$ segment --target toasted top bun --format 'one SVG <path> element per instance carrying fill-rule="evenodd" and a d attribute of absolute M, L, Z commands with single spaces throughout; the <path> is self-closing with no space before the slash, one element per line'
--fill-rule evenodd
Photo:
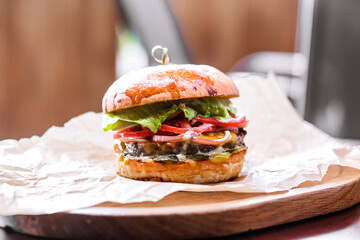
<path fill-rule="evenodd" d="M 121 77 L 110 86 L 104 97 L 102 106 L 104 112 L 111 112 L 136 106 L 165 101 L 190 98 L 197 98 L 213 96 L 217 96 L 229 98 L 239 96 L 238 89 L 230 78 L 215 68 L 205 65 L 176 65 L 170 64 L 146 68 L 126 74 Z"/>

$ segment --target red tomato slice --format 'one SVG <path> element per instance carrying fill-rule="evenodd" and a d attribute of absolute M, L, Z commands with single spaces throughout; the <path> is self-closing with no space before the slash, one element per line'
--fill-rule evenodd
<path fill-rule="evenodd" d="M 124 138 L 133 137 L 144 137 L 153 136 L 154 134 L 149 130 L 143 130 L 139 131 L 135 131 L 131 132 L 132 131 L 126 132 L 122 132 L 120 131 L 116 133 L 113 135 L 114 139 Z"/>
<path fill-rule="evenodd" d="M 212 124 L 216 126 L 225 127 L 233 127 L 242 126 L 243 124 L 243 123 L 247 122 L 245 116 L 238 118 L 232 119 L 228 121 L 222 121 L 216 118 L 212 117 L 203 117 L 199 116 L 201 117 L 195 117 L 194 120 L 204 123 L 208 124 Z"/>
<path fill-rule="evenodd" d="M 247 119 L 246 121 L 236 127 L 239 128 L 243 128 L 247 127 L 247 126 L 249 122 Z"/>
<path fill-rule="evenodd" d="M 215 126 L 211 124 L 204 124 L 198 127 L 192 127 L 180 128 L 172 126 L 166 124 L 162 124 L 160 130 L 164 131 L 171 132 L 179 134 L 183 134 L 189 131 L 195 132 L 196 133 L 200 133 L 214 130 L 215 128 Z"/>
<path fill-rule="evenodd" d="M 156 133 L 156 135 L 167 136 L 173 135 L 175 133 L 166 131 L 158 130 Z"/>

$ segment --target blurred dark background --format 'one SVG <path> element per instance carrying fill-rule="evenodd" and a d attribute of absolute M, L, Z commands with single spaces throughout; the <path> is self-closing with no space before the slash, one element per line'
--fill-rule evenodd
<path fill-rule="evenodd" d="M 305 119 L 313 123 L 330 134 L 337 137 L 355 139 L 360 139 L 360 43 L 360 1 L 356 0 L 339 1 L 333 0 L 325 1 L 319 0 L 315 2 L 313 26 L 311 45 L 311 53 L 309 65 L 309 71 L 307 83 L 307 88 L 305 114 Z"/>
<path fill-rule="evenodd" d="M 101 111 L 101 99 L 109 85 L 119 76 L 131 70 L 154 64 L 149 57 L 149 50 L 158 43 L 168 47 L 171 60 L 175 63 L 190 63 L 211 65 L 236 77 L 237 72 L 275 72 L 281 89 L 290 98 L 300 115 L 335 137 L 360 139 L 359 83 L 360 63 L 360 30 L 357 25 L 360 19 L 360 2 L 355 0 L 340 1 L 332 0 L 199 0 L 195 1 L 189 0 L 65 0 L 59 1 L 37 0 L 0 0 L 0 139 L 28 137 L 35 134 L 41 136 L 51 125 L 61 125 L 71 118 L 87 111 Z"/>

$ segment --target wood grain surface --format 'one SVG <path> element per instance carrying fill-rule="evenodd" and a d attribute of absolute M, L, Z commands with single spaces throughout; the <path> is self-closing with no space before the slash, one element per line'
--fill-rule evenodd
<path fill-rule="evenodd" d="M 121 239 L 185 239 L 224 236 L 291 222 L 340 210 L 352 206 L 360 201 L 360 171 L 356 169 L 331 166 L 332 175 L 326 175 L 321 182 L 306 182 L 293 190 L 268 194 L 221 192 L 196 193 L 192 192 L 180 192 L 172 194 L 157 202 L 152 202 L 125 204 L 105 203 L 94 207 L 54 214 L 28 216 L 24 215 L 0 217 L 0 226 L 9 226 L 18 231 L 34 235 L 62 238 L 114 239 L 121 237 Z"/>

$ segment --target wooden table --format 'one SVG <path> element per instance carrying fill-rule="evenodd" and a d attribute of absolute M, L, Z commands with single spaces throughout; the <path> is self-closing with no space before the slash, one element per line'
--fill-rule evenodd
<path fill-rule="evenodd" d="M 321 216 L 300 221 L 259 230 L 251 232 L 229 236 L 225 238 L 230 240 L 234 239 L 251 239 L 255 240 L 264 239 L 295 239 L 309 237 L 313 237 L 310 239 L 360 239 L 360 204 L 356 204 L 356 205 L 347 209 L 337 212 Z M 0 228 L 0 239 L 9 240 L 29 240 L 38 239 L 38 238 L 17 233 L 7 229 Z M 214 238 L 217 239 L 225 239 L 223 238 Z"/>
<path fill-rule="evenodd" d="M 340 211 L 325 215 L 285 224 L 254 231 L 229 236 L 225 238 L 226 239 L 295 239 L 311 237 L 311 239 L 360 239 L 360 202 L 351 207 Z M 356 179 L 355 185 L 349 184 L 345 185 L 353 190 L 351 199 L 358 199 L 359 195 L 358 186 L 359 172 L 354 170 L 349 171 L 342 171 L 339 176 L 347 176 L 345 178 Z M 17 233 L 9 229 L 0 228 L 0 239 L 10 240 L 19 239 L 29 240 L 38 238 Z M 346 188 L 339 188 L 344 190 L 346 194 L 341 193 L 343 197 L 338 201 L 346 198 L 348 192 Z M 359 145 L 359 142 L 350 142 L 355 145 Z M 223 236 L 219 238 L 212 238 L 215 239 L 224 239 Z M 331 200 L 326 203 L 328 204 L 332 204 Z M 334 181 L 338 178 L 333 178 L 332 181 Z M 284 210 L 282 214 L 287 214 Z M 358 200 L 354 200 L 356 204 Z M 302 207 L 306 208 L 306 204 Z M 220 220 L 218 224 L 222 224 Z M 331 185 L 329 189 L 332 190 Z M 317 209 L 313 209 L 314 212 Z"/>

